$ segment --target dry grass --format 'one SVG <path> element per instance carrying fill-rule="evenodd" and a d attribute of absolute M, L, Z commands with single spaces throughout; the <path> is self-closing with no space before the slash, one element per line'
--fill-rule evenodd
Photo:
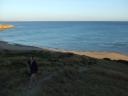
<path fill-rule="evenodd" d="M 128 96 L 128 65 L 126 61 L 114 61 L 106 59 L 102 60 L 95 59 L 84 56 L 81 56 L 69 53 L 50 52 L 48 51 L 37 51 L 21 52 L 4 51 L 0 52 L 0 96 L 21 96 L 22 93 L 25 93 L 28 82 L 30 78 L 27 71 L 26 63 L 29 57 L 31 56 L 35 56 L 39 66 L 39 71 L 37 75 L 37 86 L 34 87 L 33 93 L 34 94 L 30 96 Z M 22 95 L 25 96 L 29 96 L 26 94 Z"/>

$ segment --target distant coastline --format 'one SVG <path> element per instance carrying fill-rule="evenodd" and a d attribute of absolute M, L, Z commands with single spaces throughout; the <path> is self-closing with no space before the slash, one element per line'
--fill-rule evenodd
<path fill-rule="evenodd" d="M 5 29 L 12 28 L 16 27 L 14 25 L 6 24 L 0 24 L 0 29 Z"/>

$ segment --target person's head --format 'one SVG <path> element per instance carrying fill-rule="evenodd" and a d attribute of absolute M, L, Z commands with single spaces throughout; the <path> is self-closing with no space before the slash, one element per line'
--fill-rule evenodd
<path fill-rule="evenodd" d="M 32 56 L 31 55 L 30 60 L 34 60 L 34 57 Z"/>

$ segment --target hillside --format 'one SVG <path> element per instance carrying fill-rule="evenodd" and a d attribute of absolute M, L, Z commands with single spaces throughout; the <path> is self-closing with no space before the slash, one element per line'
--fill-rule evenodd
<path fill-rule="evenodd" d="M 128 96 L 128 63 L 127 61 L 119 60 L 111 60 L 106 58 L 101 60 L 99 59 L 95 59 L 90 57 L 77 55 L 72 53 L 65 53 L 49 51 L 45 50 L 39 51 L 17 51 L 1 50 L 0 53 L 0 96 Z M 35 57 L 38 63 L 39 69 L 39 71 L 36 78 L 34 83 L 30 84 L 30 78 L 27 71 L 27 61 L 30 56 L 31 58 L 31 55 Z M 30 88 L 28 87 L 31 86 Z"/>

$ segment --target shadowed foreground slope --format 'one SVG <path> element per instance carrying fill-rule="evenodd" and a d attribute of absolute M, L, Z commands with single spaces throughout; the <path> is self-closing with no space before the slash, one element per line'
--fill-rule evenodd
<path fill-rule="evenodd" d="M 0 96 L 128 96 L 128 62 L 120 60 L 116 61 L 108 59 L 107 58 L 102 60 L 92 58 L 85 56 L 76 55 L 71 53 L 64 53 L 48 51 L 45 50 L 41 51 L 10 51 L 4 50 L 6 51 L 0 51 Z M 28 87 L 30 82 L 29 81 L 29 77 L 27 71 L 27 67 L 26 63 L 28 59 L 31 56 L 35 56 L 39 66 L 39 72 L 37 76 L 36 81 L 34 85 L 31 85 L 31 88 Z"/>

